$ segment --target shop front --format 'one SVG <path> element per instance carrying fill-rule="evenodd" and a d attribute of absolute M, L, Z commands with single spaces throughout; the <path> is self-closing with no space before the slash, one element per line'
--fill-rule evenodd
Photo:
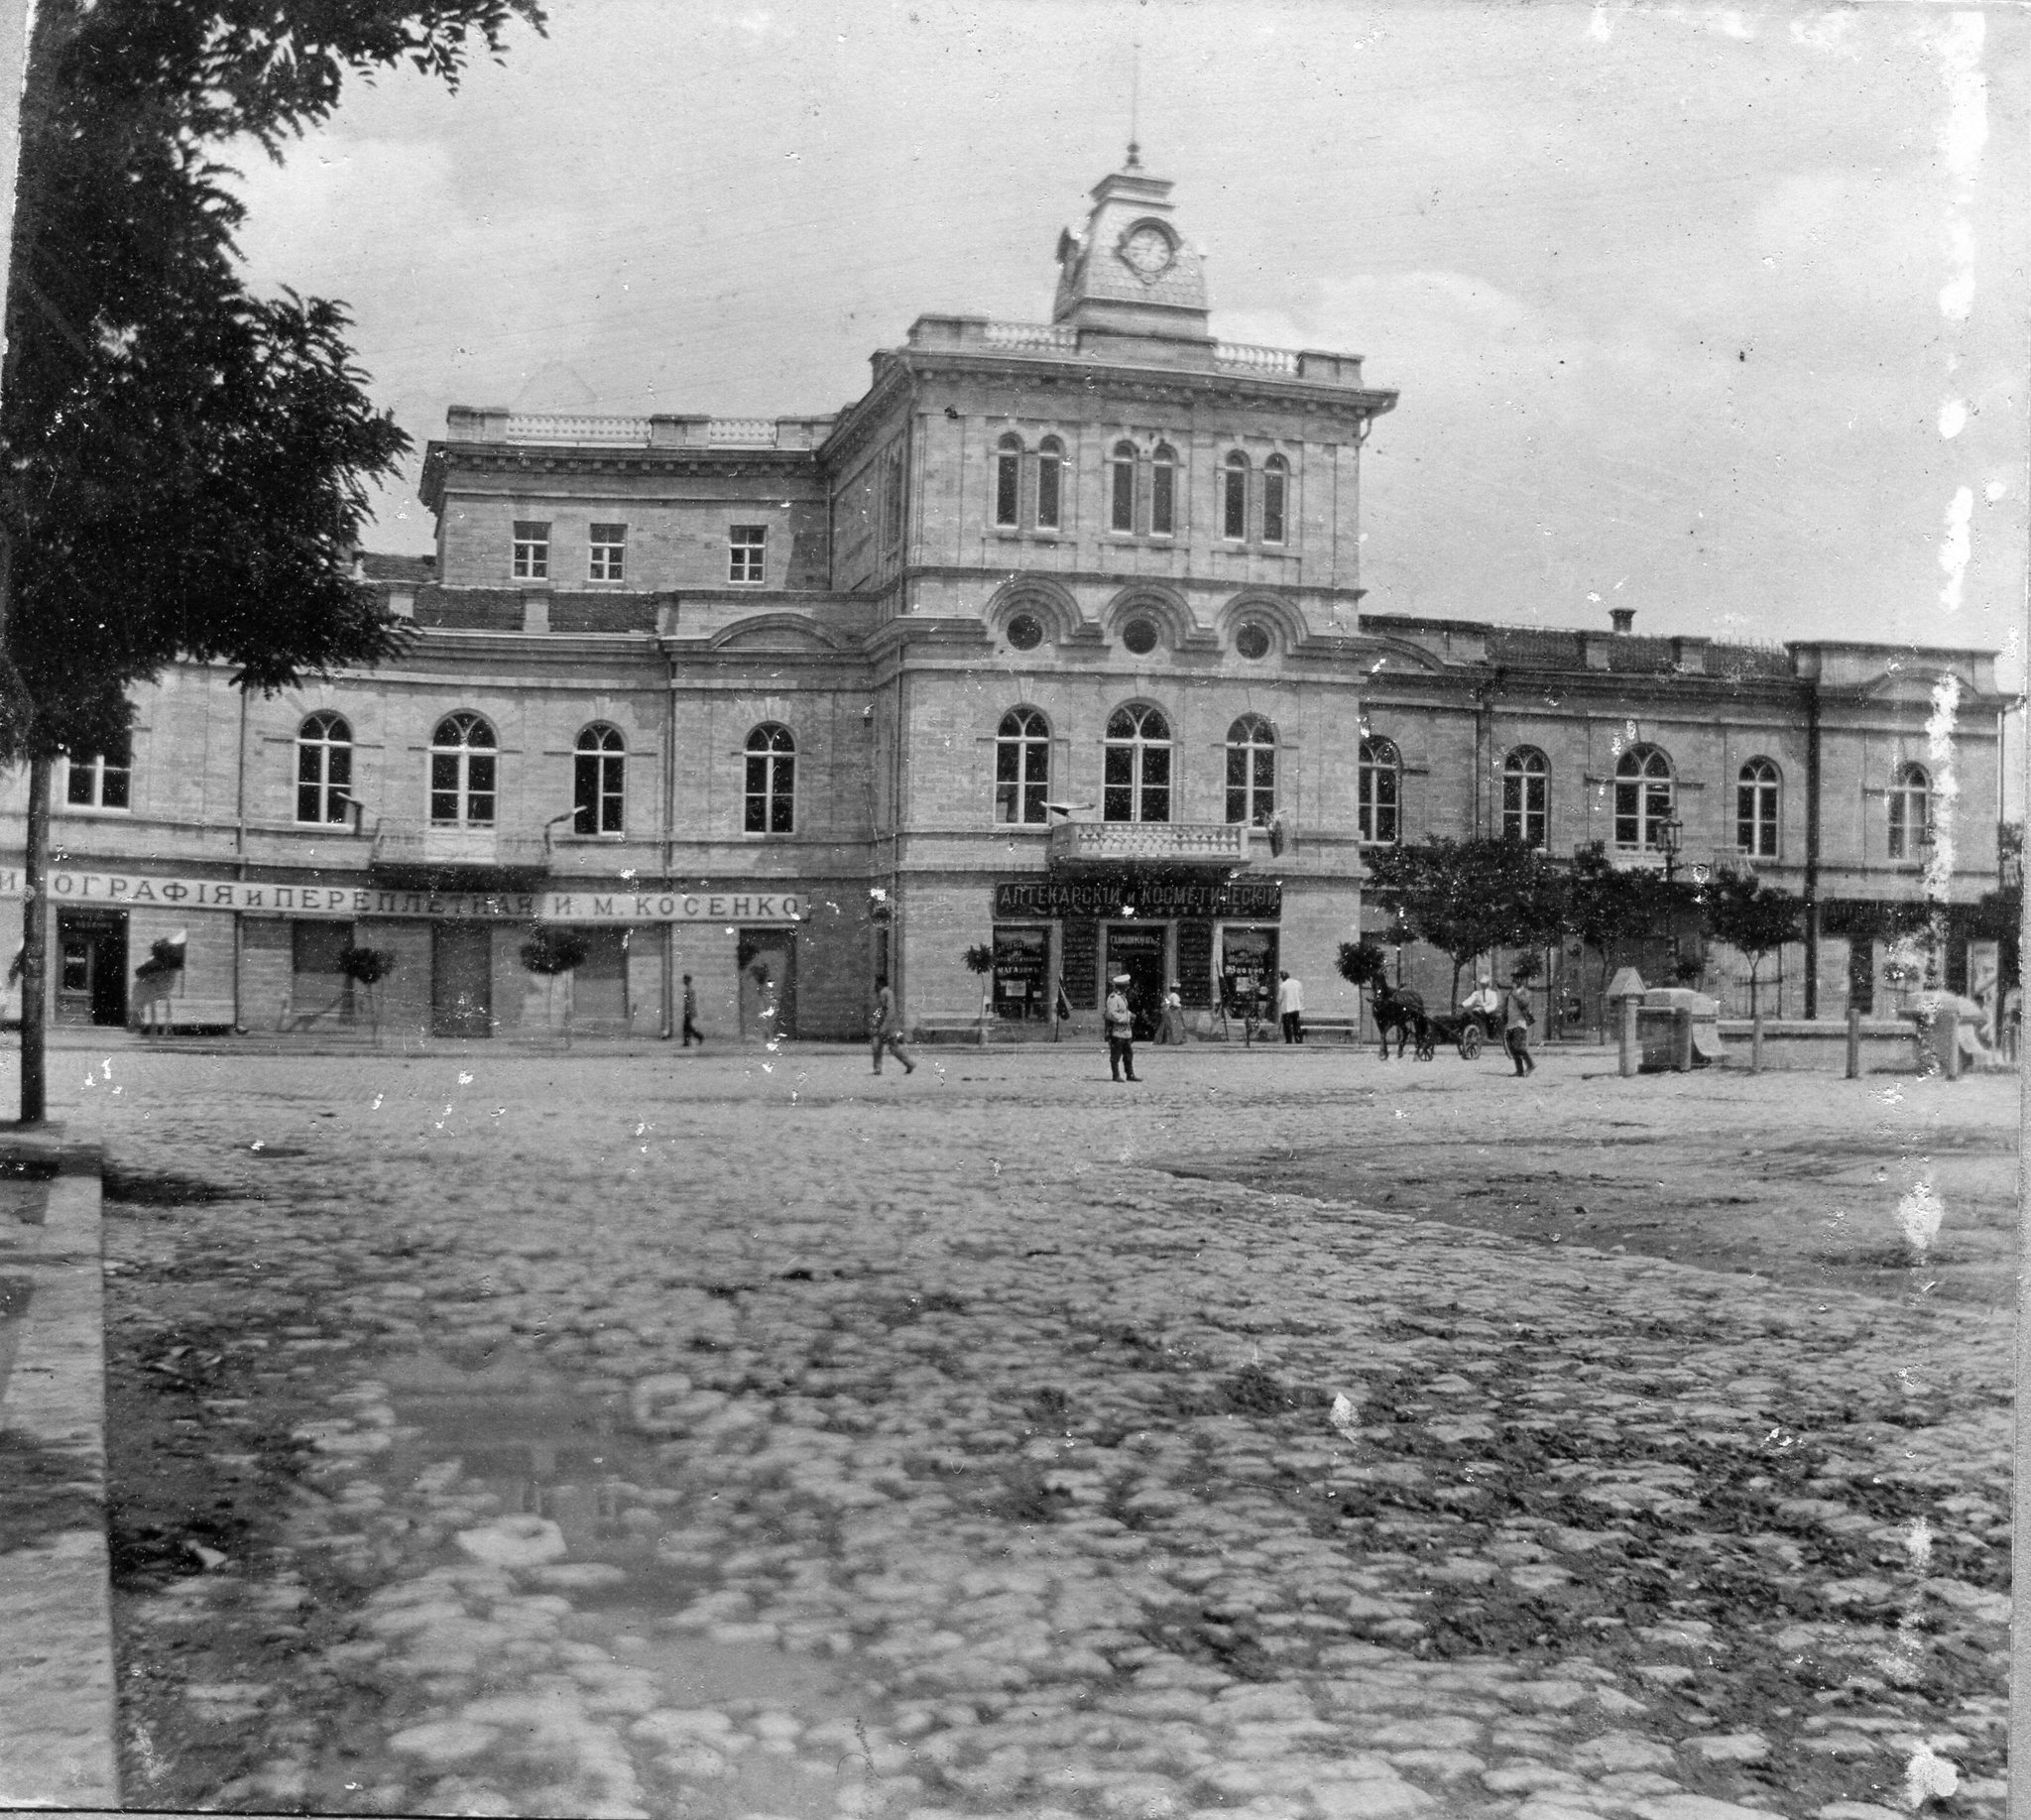
<path fill-rule="evenodd" d="M 1056 1008 L 1083 1026 L 1096 1023 L 1111 980 L 1125 972 L 1138 1036 L 1152 1035 L 1165 988 L 1175 980 L 1185 1014 L 1265 1015 L 1273 1004 L 1283 891 L 1276 881 L 1195 879 L 1156 869 L 1124 867 L 1102 875 L 1006 881 L 993 888 L 994 1002 L 997 1016 L 1008 1023 L 1047 1022 Z"/>

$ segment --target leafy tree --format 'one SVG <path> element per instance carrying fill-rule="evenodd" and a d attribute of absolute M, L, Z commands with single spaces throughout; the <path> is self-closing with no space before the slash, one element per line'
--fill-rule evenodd
<path fill-rule="evenodd" d="M 350 943 L 338 952 L 337 962 L 340 973 L 359 986 L 367 1003 L 371 1031 L 378 1046 L 381 1024 L 380 982 L 395 968 L 396 956 L 393 952 Z"/>
<path fill-rule="evenodd" d="M 1613 968 L 1627 945 L 1665 930 L 1698 902 L 1694 889 L 1681 880 L 1667 881 L 1653 868 L 1619 868 L 1598 841 L 1576 853 L 1568 881 L 1564 928 L 1600 954 L 1606 967 Z"/>
<path fill-rule="evenodd" d="M 1344 980 L 1358 988 L 1386 982 L 1386 956 L 1378 944 L 1365 938 L 1358 943 L 1344 942 L 1339 945 L 1336 960 L 1337 969 Z"/>
<path fill-rule="evenodd" d="M 367 398 L 344 337 L 348 318 L 334 302 L 251 296 L 242 282 L 234 236 L 244 214 L 215 156 L 230 141 L 248 140 L 271 156 L 336 107 L 345 78 L 404 61 L 453 85 L 476 49 L 500 56 L 513 20 L 543 25 L 538 0 L 43 0 L 36 10 L 23 100 L 0 414 L 0 762 L 28 764 L 22 1118 L 43 1118 L 49 792 L 54 758 L 120 748 L 131 720 L 128 691 L 179 657 L 232 664 L 240 686 L 272 690 L 344 665 L 371 663 L 399 649 L 399 634 L 348 575 L 371 481 L 394 470 L 408 439 Z"/>
<path fill-rule="evenodd" d="M 1373 895 L 1387 909 L 1400 911 L 1415 937 L 1447 953 L 1454 963 L 1450 1003 L 1458 1001 L 1460 973 L 1469 962 L 1496 947 L 1536 948 L 1555 938 L 1563 923 L 1565 891 L 1562 874 L 1540 852 L 1513 838 L 1458 840 L 1434 837 L 1422 843 L 1386 850 L 1371 857 Z"/>
<path fill-rule="evenodd" d="M 1702 893 L 1702 908 L 1707 931 L 1750 959 L 1751 1016 L 1756 1015 L 1759 965 L 1772 952 L 1800 937 L 1803 902 L 1796 894 L 1764 884 L 1753 871 L 1723 867 Z"/>
<path fill-rule="evenodd" d="M 545 979 L 545 1023 L 553 1022 L 555 987 L 558 976 L 572 972 L 586 960 L 590 946 L 580 931 L 564 926 L 538 925 L 530 939 L 524 942 L 519 951 L 524 968 Z M 564 1025 L 564 1031 L 567 1047 L 571 1041 L 570 1003 L 567 997 Z"/>

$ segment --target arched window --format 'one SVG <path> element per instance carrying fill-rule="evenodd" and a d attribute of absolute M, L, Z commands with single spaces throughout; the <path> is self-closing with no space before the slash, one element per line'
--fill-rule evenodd
<path fill-rule="evenodd" d="M 1548 840 L 1548 763 L 1543 753 L 1533 748 L 1517 748 L 1506 755 L 1502 772 L 1502 835 L 1534 849 L 1545 848 Z"/>
<path fill-rule="evenodd" d="M 1062 524 L 1062 480 L 1064 455 L 1062 443 L 1056 437 L 1045 437 L 1040 445 L 1037 460 L 1035 523 L 1038 530 L 1058 530 Z"/>
<path fill-rule="evenodd" d="M 1362 843 L 1391 845 L 1399 840 L 1400 758 L 1392 742 L 1372 736 L 1360 742 L 1358 766 L 1358 838 Z"/>
<path fill-rule="evenodd" d="M 1136 452 L 1133 443 L 1125 440 L 1115 444 L 1110 459 L 1111 495 L 1110 527 L 1114 532 L 1131 533 L 1135 530 L 1135 508 Z"/>
<path fill-rule="evenodd" d="M 1895 859 L 1918 859 L 1932 841 L 1930 779 L 1925 767 L 1909 762 L 1897 770 L 1888 798 L 1888 857 Z"/>
<path fill-rule="evenodd" d="M 493 728 L 476 713 L 460 712 L 442 718 L 433 732 L 429 756 L 429 818 L 433 825 L 491 827 L 496 820 L 497 744 Z"/>
<path fill-rule="evenodd" d="M 794 740 L 787 728 L 768 722 L 751 731 L 746 743 L 745 831 L 764 833 L 789 833 L 794 831 Z"/>
<path fill-rule="evenodd" d="M 1237 449 L 1227 457 L 1223 474 L 1223 535 L 1227 540 L 1246 541 L 1248 527 L 1248 495 L 1249 465 L 1247 457 Z"/>
<path fill-rule="evenodd" d="M 1019 506 L 1022 447 L 1020 438 L 1012 432 L 1001 437 L 997 448 L 995 490 L 995 523 L 999 528 L 1016 528 L 1019 524 Z"/>
<path fill-rule="evenodd" d="M 597 722 L 585 728 L 577 738 L 574 759 L 574 833 L 581 835 L 619 834 L 624 831 L 625 791 L 625 742 L 618 728 Z"/>
<path fill-rule="evenodd" d="M 1103 817 L 1109 822 L 1167 822 L 1170 818 L 1171 769 L 1171 738 L 1167 720 L 1160 710 L 1149 706 L 1126 706 L 1115 711 L 1107 725 L 1104 760 Z"/>
<path fill-rule="evenodd" d="M 347 818 L 350 802 L 352 736 L 347 720 L 335 712 L 325 711 L 309 715 L 301 724 L 298 738 L 298 786 L 296 819 L 302 823 L 343 823 Z"/>
<path fill-rule="evenodd" d="M 1742 766 L 1737 781 L 1737 847 L 1744 855 L 1773 858 L 1779 854 L 1780 777 L 1775 763 L 1766 758 L 1753 758 Z"/>
<path fill-rule="evenodd" d="M 1249 714 L 1235 721 L 1227 733 L 1226 821 L 1265 826 L 1275 809 L 1275 735 L 1269 722 L 1260 715 Z"/>
<path fill-rule="evenodd" d="M 1275 454 L 1265 462 L 1262 490 L 1262 510 L 1261 539 L 1264 544 L 1281 544 L 1285 542 L 1288 465 L 1284 457 Z"/>
<path fill-rule="evenodd" d="M 996 746 L 995 819 L 1003 823 L 1044 823 L 1047 819 L 1046 805 L 1049 782 L 1049 725 L 1040 711 L 1019 707 L 1005 714 L 999 725 Z"/>
<path fill-rule="evenodd" d="M 1150 505 L 1150 532 L 1152 536 L 1169 537 L 1175 534 L 1175 516 L 1177 456 L 1174 449 L 1166 443 L 1159 443 L 1152 455 Z"/>
<path fill-rule="evenodd" d="M 1636 745 L 1622 753 L 1616 764 L 1614 790 L 1614 841 L 1617 848 L 1639 851 L 1660 851 L 1664 845 L 1663 827 L 1673 814 L 1674 787 L 1670 762 L 1660 748 L 1647 745 Z"/>

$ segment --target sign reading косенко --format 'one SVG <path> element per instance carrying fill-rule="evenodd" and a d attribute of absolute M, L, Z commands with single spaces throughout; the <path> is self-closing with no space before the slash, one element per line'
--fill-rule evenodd
<path fill-rule="evenodd" d="M 60 906 L 225 910 L 274 915 L 334 918 L 389 917 L 613 923 L 677 922 L 781 923 L 801 919 L 800 898 L 793 892 L 639 892 L 434 893 L 363 887 L 293 884 L 54 870 L 47 885 L 50 901 Z M 0 868 L 0 900 L 24 896 L 21 869 Z"/>

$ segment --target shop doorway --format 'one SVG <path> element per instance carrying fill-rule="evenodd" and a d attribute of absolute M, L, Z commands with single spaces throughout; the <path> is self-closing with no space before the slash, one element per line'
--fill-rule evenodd
<path fill-rule="evenodd" d="M 1134 1034 L 1143 1041 L 1154 1036 L 1166 984 L 1167 924 L 1109 925 L 1107 936 L 1106 976 L 1109 982 L 1124 971 L 1132 977 L 1126 990 L 1134 1020 Z"/>
<path fill-rule="evenodd" d="M 483 923 L 446 922 L 432 927 L 431 1033 L 442 1036 L 484 1037 L 492 1035 L 492 938 L 490 925 Z"/>
<path fill-rule="evenodd" d="M 633 931 L 625 928 L 594 928 L 581 931 L 586 943 L 586 957 L 573 972 L 571 1007 L 574 1020 L 583 1025 L 627 1026 L 629 1015 L 627 980 L 628 953 Z"/>
<path fill-rule="evenodd" d="M 740 1024 L 742 1039 L 768 1040 L 793 1037 L 795 1031 L 795 952 L 793 935 L 785 930 L 741 930 L 737 949 L 740 984 Z"/>
<path fill-rule="evenodd" d="M 127 976 L 128 930 L 125 910 L 58 910 L 59 961 L 55 1017 L 60 1024 L 123 1028 L 128 1016 Z"/>

